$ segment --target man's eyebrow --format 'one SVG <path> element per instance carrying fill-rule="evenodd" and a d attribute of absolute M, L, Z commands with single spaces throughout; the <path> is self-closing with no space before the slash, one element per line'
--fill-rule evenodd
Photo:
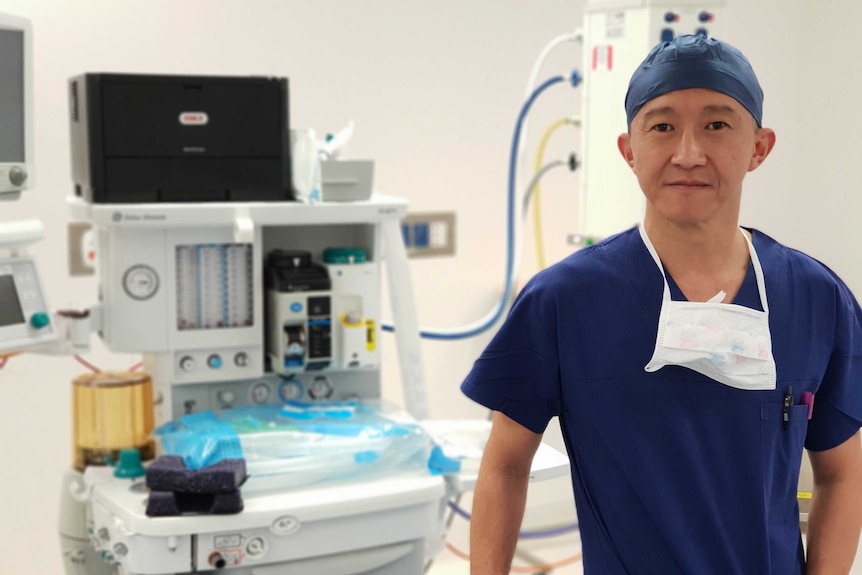
<path fill-rule="evenodd" d="M 738 114 L 737 110 L 728 105 L 722 104 L 705 105 L 702 111 L 704 113 L 717 113 Z M 657 116 L 670 115 L 675 113 L 675 109 L 670 106 L 666 106 L 662 107 L 654 108 L 644 112 L 644 118 L 646 119 Z"/>
<path fill-rule="evenodd" d="M 644 113 L 644 119 L 647 119 L 656 116 L 672 114 L 674 113 L 673 107 L 669 106 L 654 108 L 649 110 Z"/>
<path fill-rule="evenodd" d="M 738 112 L 733 107 L 726 105 L 708 105 L 704 107 L 703 112 L 708 113 L 724 113 L 737 114 Z"/>

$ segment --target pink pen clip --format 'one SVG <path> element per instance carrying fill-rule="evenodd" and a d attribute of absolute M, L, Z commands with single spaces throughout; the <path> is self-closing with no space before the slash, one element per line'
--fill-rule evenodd
<path fill-rule="evenodd" d="M 808 405 L 808 412 L 807 419 L 811 420 L 813 414 L 814 400 L 814 394 L 810 392 L 804 391 L 801 394 L 800 404 Z"/>

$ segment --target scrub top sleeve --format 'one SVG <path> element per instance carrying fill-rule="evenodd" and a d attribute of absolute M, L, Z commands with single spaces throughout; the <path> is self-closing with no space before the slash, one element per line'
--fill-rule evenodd
<path fill-rule="evenodd" d="M 499 411 L 536 433 L 543 433 L 549 420 L 560 413 L 560 386 L 558 352 L 556 340 L 553 336 L 556 313 L 552 299 L 543 294 L 543 290 L 534 288 L 528 285 L 519 296 L 502 326 L 478 359 L 460 388 L 468 397 L 492 410 Z"/>
<path fill-rule="evenodd" d="M 815 396 L 813 416 L 809 424 L 805 445 L 807 449 L 818 451 L 829 449 L 839 445 L 855 434 L 862 424 L 862 311 L 854 297 L 845 284 L 838 279 L 835 315 L 836 317 L 833 351 L 821 385 Z"/>

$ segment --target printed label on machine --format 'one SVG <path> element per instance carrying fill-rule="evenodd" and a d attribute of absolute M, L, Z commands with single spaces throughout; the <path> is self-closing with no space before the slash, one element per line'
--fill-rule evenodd
<path fill-rule="evenodd" d="M 625 38 L 625 12 L 615 12 L 607 14 L 606 21 L 606 37 L 608 40 L 621 39 Z"/>

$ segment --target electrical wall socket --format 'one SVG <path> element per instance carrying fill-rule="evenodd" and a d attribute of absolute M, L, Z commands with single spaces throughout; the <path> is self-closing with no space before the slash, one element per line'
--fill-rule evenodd
<path fill-rule="evenodd" d="M 401 220 L 402 234 L 407 251 L 408 257 L 450 256 L 455 254 L 455 244 L 456 234 L 455 229 L 456 221 L 455 212 L 418 212 L 409 214 Z"/>

